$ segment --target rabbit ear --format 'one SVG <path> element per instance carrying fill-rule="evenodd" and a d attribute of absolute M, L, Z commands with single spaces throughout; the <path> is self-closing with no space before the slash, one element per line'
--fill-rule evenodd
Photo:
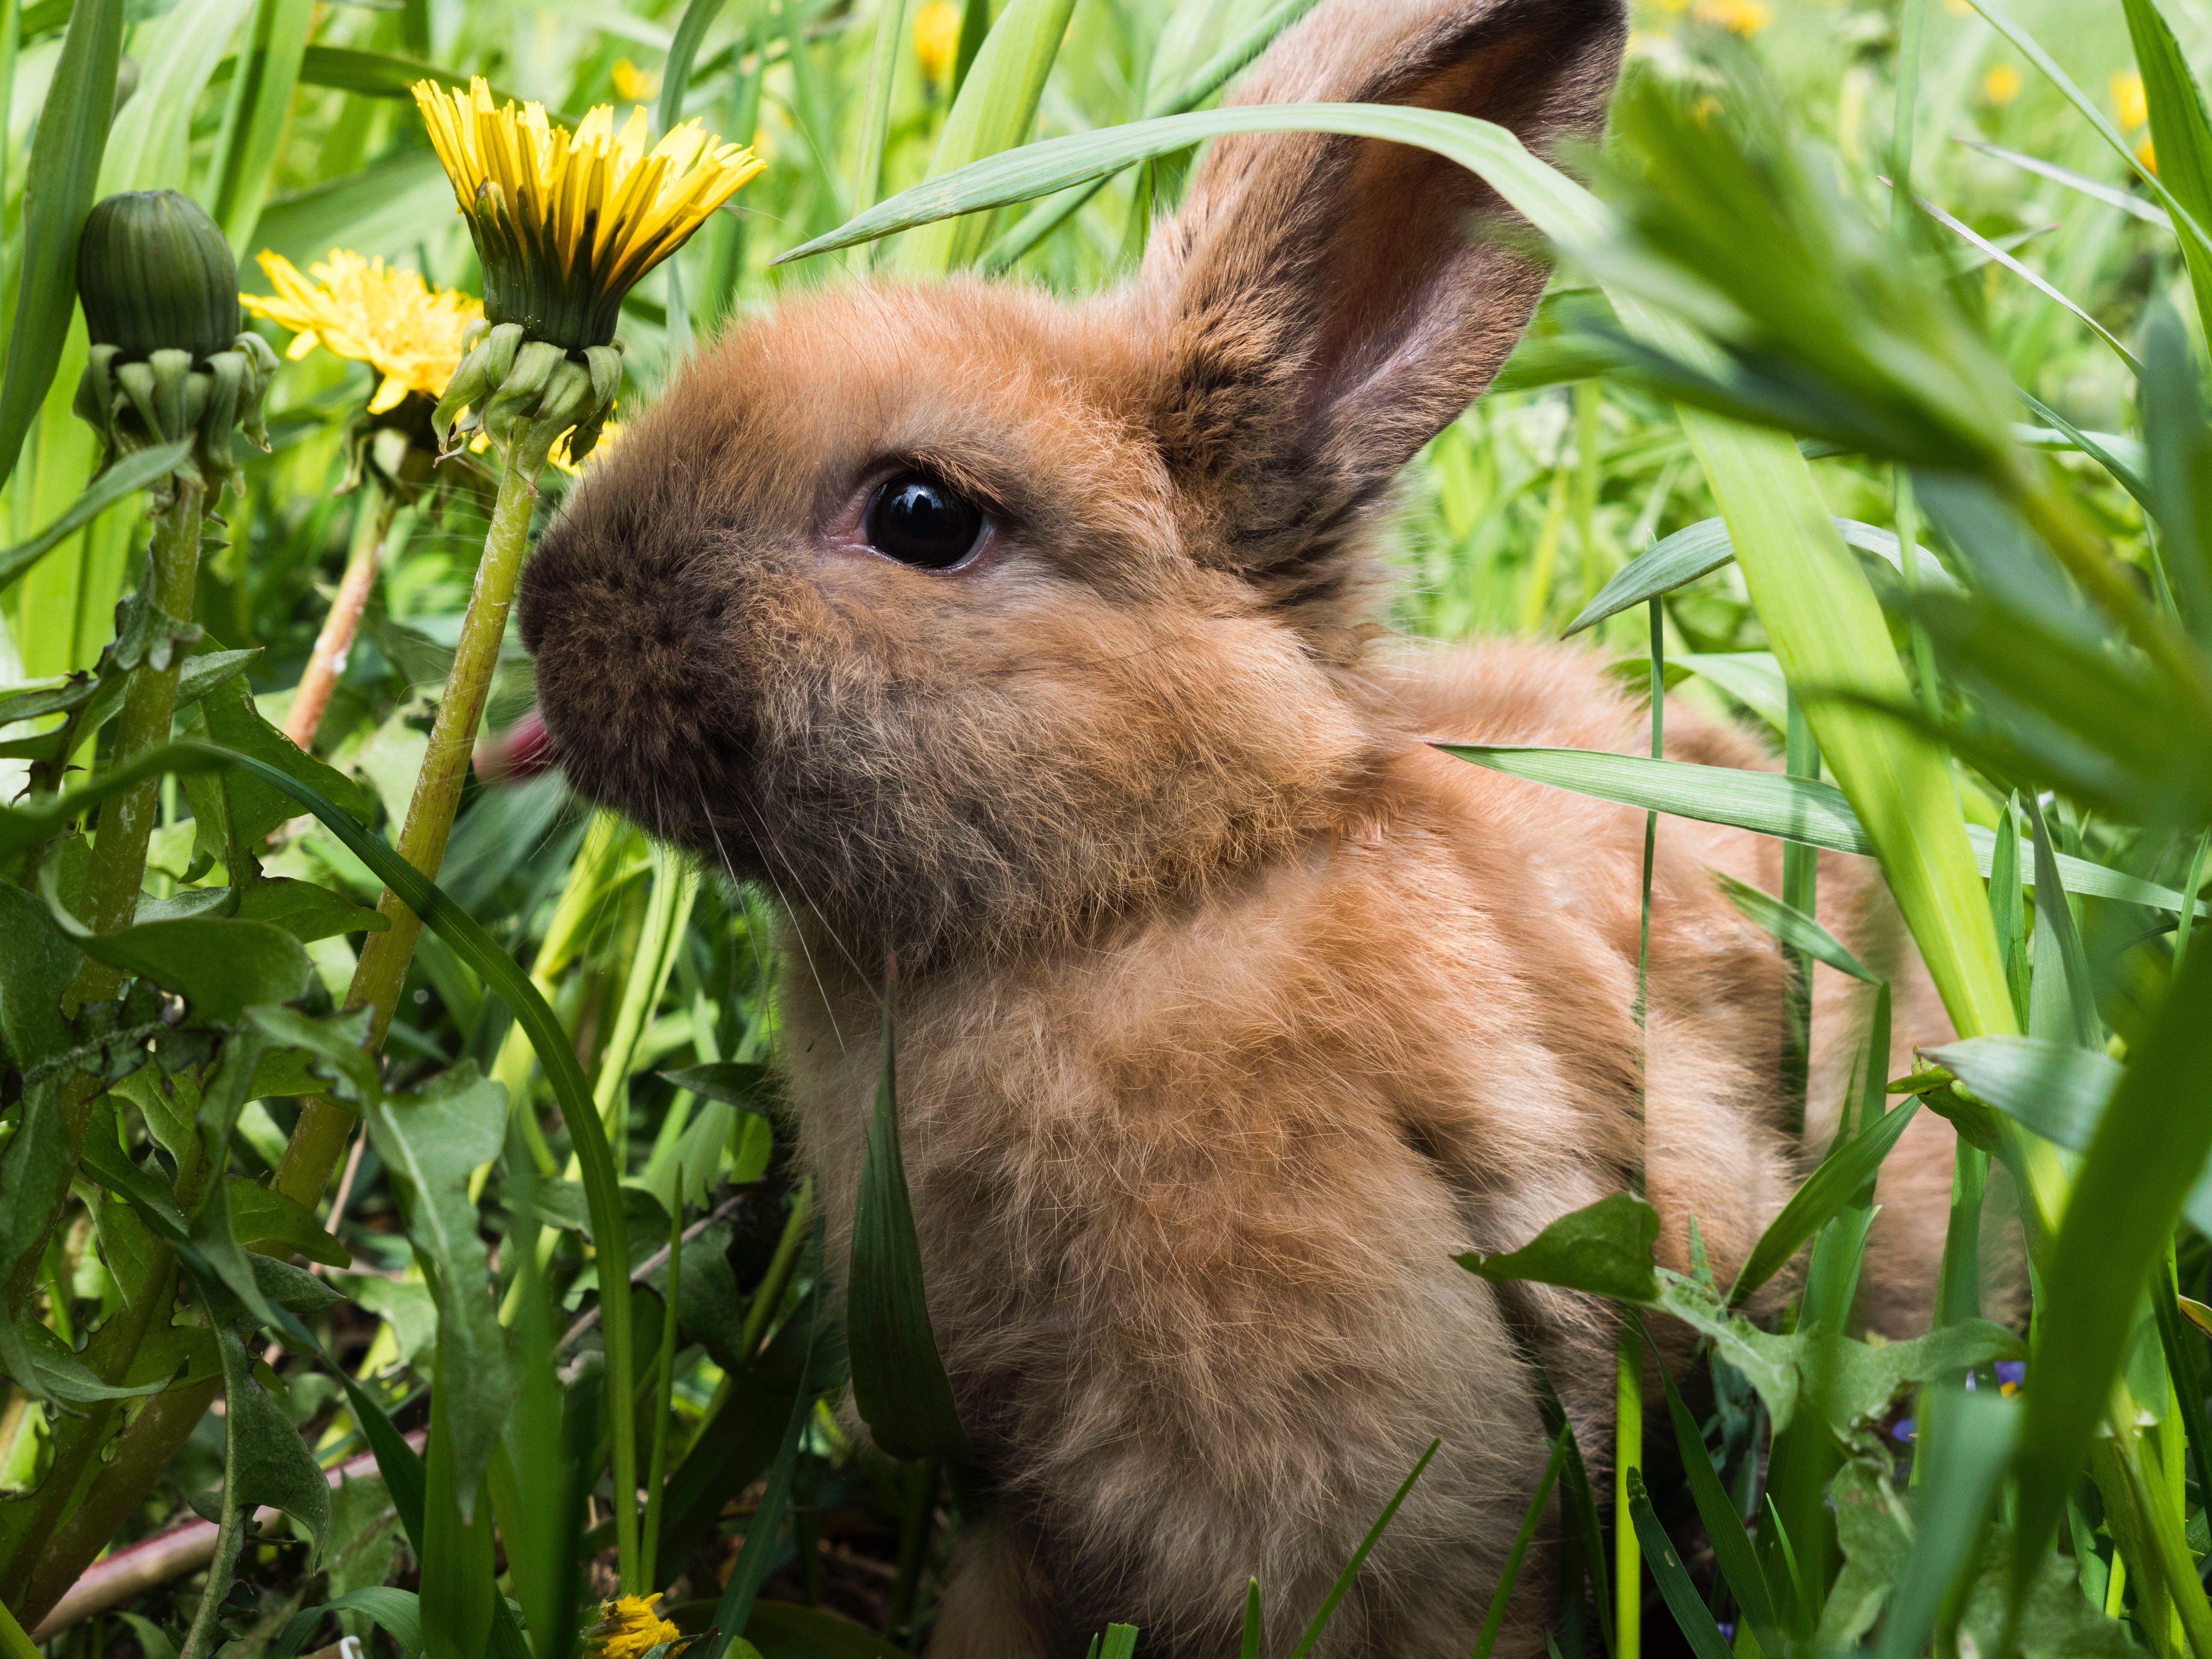
<path fill-rule="evenodd" d="M 1165 459 L 1201 522 L 1199 544 L 1286 607 L 1328 606 L 1354 580 L 1353 533 L 1404 462 L 1474 399 L 1510 351 L 1544 285 L 1542 270 L 1484 234 L 1483 218 L 1510 212 L 1474 175 L 1430 151 L 1381 141 L 1291 134 L 1224 137 L 1209 151 L 1177 218 L 1158 228 L 1147 253 L 1139 293 L 1162 355 L 1152 419 Z M 1595 135 L 1615 77 L 1625 31 L 1620 0 L 1326 0 L 1267 51 L 1234 102 L 1366 101 L 1455 111 L 1504 125 L 1540 152 L 1560 134 Z"/>

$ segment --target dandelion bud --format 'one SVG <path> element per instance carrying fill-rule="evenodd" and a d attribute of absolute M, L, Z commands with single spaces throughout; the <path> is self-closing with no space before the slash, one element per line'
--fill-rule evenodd
<path fill-rule="evenodd" d="M 173 190 L 112 194 L 96 204 L 88 216 L 78 249 L 78 285 L 92 343 L 114 346 L 125 361 L 143 360 L 164 349 L 188 352 L 195 364 L 231 348 L 240 330 L 237 271 L 222 232 L 196 203 Z"/>
<path fill-rule="evenodd" d="M 78 285 L 92 345 L 73 407 L 101 435 L 109 459 L 190 438 L 192 446 L 171 477 L 235 489 L 242 483 L 232 455 L 232 433 L 242 424 L 250 441 L 266 449 L 263 401 L 277 360 L 259 336 L 242 331 L 235 266 L 222 234 L 198 204 L 174 191 L 122 193 L 102 199 L 90 211 L 78 247 Z M 171 483 L 152 486 L 158 505 L 170 500 Z"/>

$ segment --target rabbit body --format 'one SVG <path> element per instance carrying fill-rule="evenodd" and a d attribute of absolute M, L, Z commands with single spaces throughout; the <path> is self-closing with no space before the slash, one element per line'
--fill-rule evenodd
<path fill-rule="evenodd" d="M 1423 1659 L 1470 1646 L 1544 1455 L 1534 1384 L 1508 1329 L 1518 1319 L 1595 1453 L 1611 1415 L 1613 1322 L 1583 1297 L 1478 1280 L 1452 1255 L 1511 1248 L 1646 1169 L 1665 1261 L 1685 1267 L 1690 1215 L 1725 1279 L 1802 1173 L 1776 1091 L 1784 970 L 1773 944 L 1728 907 L 1707 866 L 1778 888 L 1775 844 L 1674 818 L 1657 836 L 1647 1040 L 1634 1024 L 1644 816 L 1465 765 L 1426 738 L 1641 750 L 1647 718 L 1577 648 L 1510 645 L 1424 655 L 1389 641 L 1370 542 L 1400 466 L 1486 385 L 1525 323 L 1543 274 L 1477 228 L 1502 206 L 1477 179 L 1426 153 L 1370 141 L 1285 135 L 1218 141 L 1129 286 L 1078 307 L 1011 284 L 858 285 L 797 300 L 731 332 L 588 471 L 526 572 L 520 612 L 545 714 L 575 788 L 780 895 L 790 918 L 780 1041 L 801 1142 L 843 1261 L 876 1076 L 882 970 L 900 961 L 900 1126 L 935 1333 L 996 1509 L 963 1534 L 932 1651 L 945 1659 L 1059 1659 L 1112 1619 L 1141 1626 L 1146 1651 L 1205 1659 L 1235 1653 L 1247 1577 L 1264 1586 L 1270 1654 L 1284 1654 L 1428 1441 L 1443 1443 L 1336 1613 L 1319 1655 Z M 1242 97 L 1411 102 L 1486 116 L 1539 145 L 1595 127 L 1620 48 L 1617 0 L 1326 0 L 1261 59 Z M 1875 1322 L 1899 1330 L 1923 1316 L 1949 1176 L 1940 1122 L 1893 1162 L 1868 1273 Z M 983 515 L 973 550 L 941 568 L 884 550 L 878 514 L 894 481 L 918 477 Z M 1823 1146 L 1864 1012 L 1825 969 L 1816 987 L 1815 1146 Z M 1870 871 L 1826 864 L 1823 914 L 1876 965 L 1899 955 Z M 1723 765 L 1765 764 L 1749 738 L 1670 710 L 1669 752 Z M 1500 1655 L 1540 1651 L 1547 1542 L 1524 1569 Z"/>

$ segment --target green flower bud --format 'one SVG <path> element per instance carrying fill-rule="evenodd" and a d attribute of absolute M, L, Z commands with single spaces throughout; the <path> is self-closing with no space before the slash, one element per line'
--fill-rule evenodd
<path fill-rule="evenodd" d="M 137 362 L 165 349 L 187 352 L 195 365 L 231 348 L 241 330 L 236 267 L 223 234 L 204 210 L 190 198 L 172 190 L 110 195 L 93 206 L 78 247 L 78 288 L 93 344 L 115 346 L 123 360 Z"/>

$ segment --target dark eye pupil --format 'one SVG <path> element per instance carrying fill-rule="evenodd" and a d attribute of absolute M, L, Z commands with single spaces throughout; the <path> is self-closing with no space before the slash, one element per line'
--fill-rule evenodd
<path fill-rule="evenodd" d="M 929 474 L 913 471 L 890 479 L 876 492 L 866 514 L 866 532 L 871 545 L 890 558 L 921 568 L 943 570 L 963 561 L 980 540 L 984 523 L 981 511 L 970 501 Z"/>

